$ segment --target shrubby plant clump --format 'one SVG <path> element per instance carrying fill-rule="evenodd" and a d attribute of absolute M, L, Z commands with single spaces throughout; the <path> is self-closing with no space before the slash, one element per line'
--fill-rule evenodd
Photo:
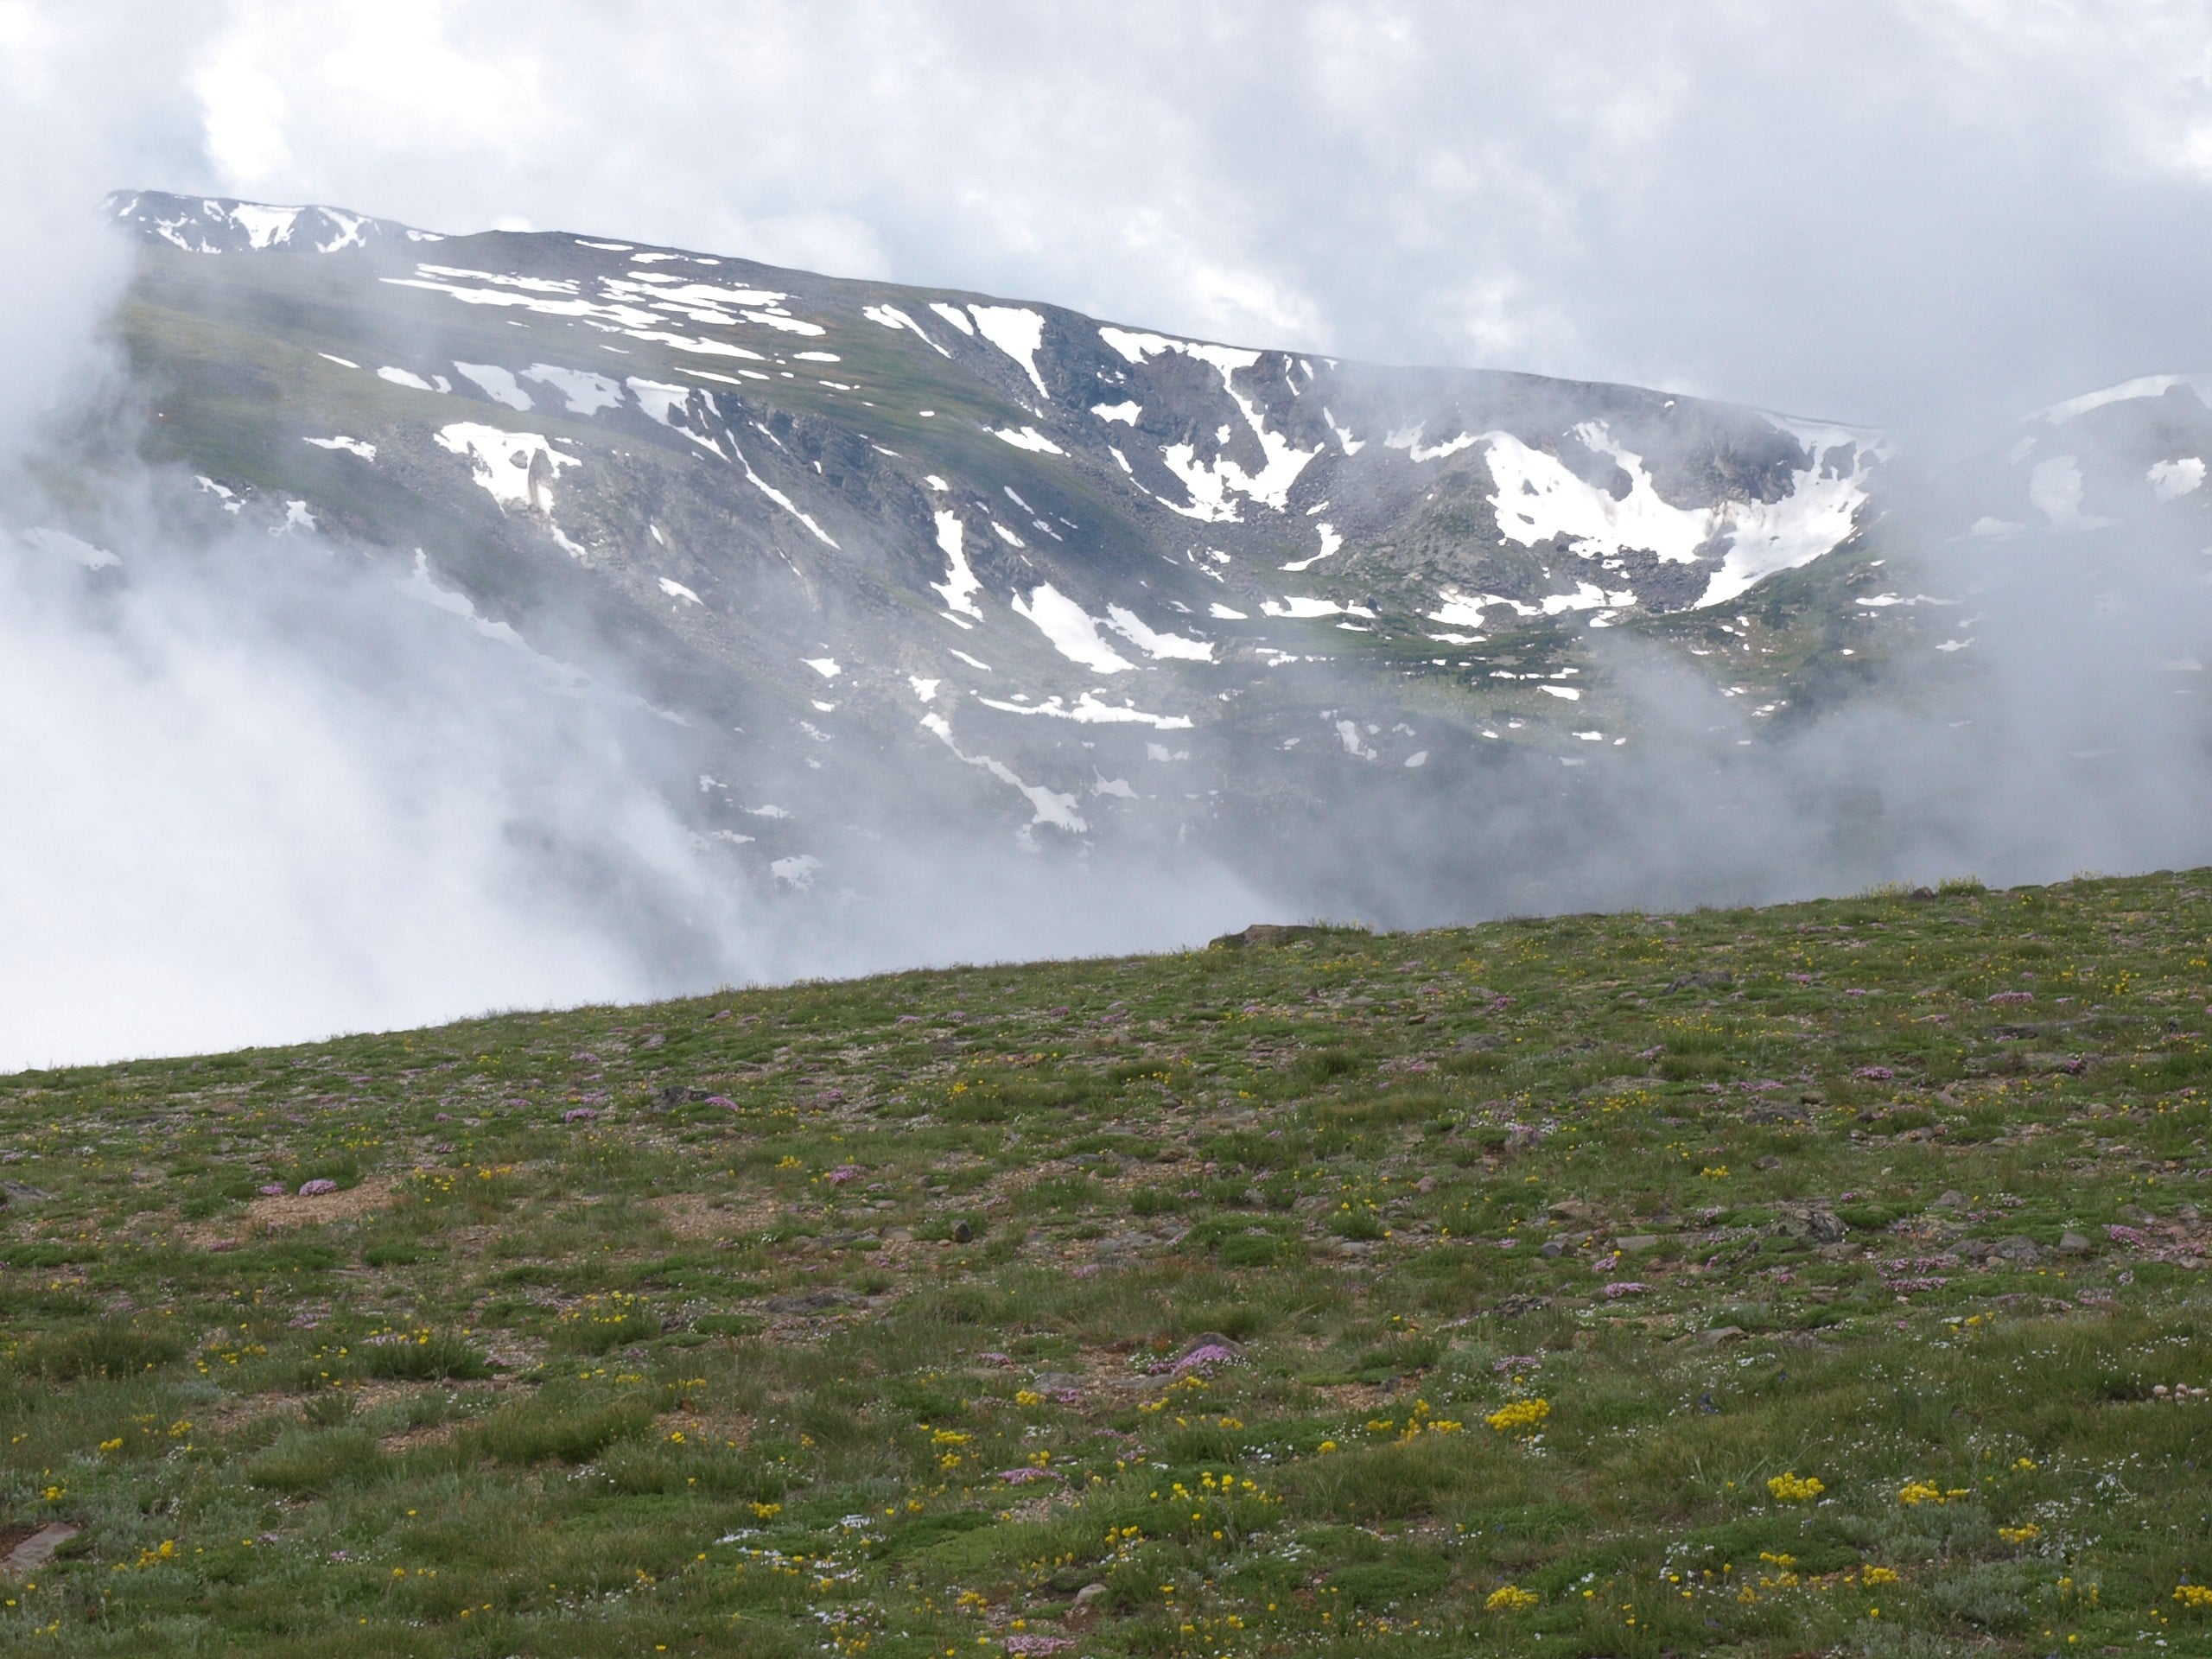
<path fill-rule="evenodd" d="M 0 1085 L 0 1646 L 58 1655 L 1016 1655 L 2037 1653 L 2212 1643 L 2211 1220 L 2202 1216 L 2212 872 L 1993 893 L 1969 883 L 1757 912 L 1588 916 L 1391 937 L 1325 926 L 1255 933 L 1175 957 L 900 975 L 207 1058 L 11 1077 Z"/>

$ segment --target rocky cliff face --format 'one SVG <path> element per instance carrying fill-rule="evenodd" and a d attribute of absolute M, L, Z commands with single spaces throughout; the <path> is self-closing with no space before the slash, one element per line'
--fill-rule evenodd
<path fill-rule="evenodd" d="M 121 327 L 149 412 L 147 448 L 196 481 L 202 513 L 321 536 L 379 560 L 422 595 L 552 659 L 586 650 L 693 736 L 701 826 L 785 887 L 835 879 L 836 838 L 929 823 L 1031 849 L 1247 835 L 1352 797 L 1379 810 L 1404 791 L 1468 786 L 1502 765 L 1599 765 L 1636 741 L 1639 717 L 1591 647 L 1640 634 L 1732 692 L 1754 728 L 1817 698 L 1884 647 L 1866 541 L 1885 454 L 1874 435 L 1634 389 L 1491 372 L 1390 369 L 1170 337 L 1039 304 L 824 277 L 705 253 L 556 234 L 439 236 L 347 213 L 137 194 L 110 202 L 143 255 Z"/>

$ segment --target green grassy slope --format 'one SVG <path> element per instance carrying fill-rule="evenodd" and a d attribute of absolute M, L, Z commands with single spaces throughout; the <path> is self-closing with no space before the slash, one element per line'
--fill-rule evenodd
<path fill-rule="evenodd" d="M 70 1655 L 951 1655 L 2009 1653 L 2211 1649 L 2212 1461 L 2202 1179 L 2212 872 L 2015 891 L 1881 896 L 1759 912 L 1580 918 L 1386 938 L 1334 930 L 1165 958 L 919 973 L 635 1008 L 503 1016 L 414 1034 L 0 1079 L 0 1549 L 55 1521 L 82 1530 L 0 1587 L 0 1648 Z"/>

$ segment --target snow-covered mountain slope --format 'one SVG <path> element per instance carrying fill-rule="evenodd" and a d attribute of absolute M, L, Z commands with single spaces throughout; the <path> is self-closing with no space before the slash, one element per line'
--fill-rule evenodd
<path fill-rule="evenodd" d="M 1958 486 L 1962 529 L 1974 540 L 2004 542 L 2031 532 L 2060 535 L 2159 522 L 2199 535 L 2212 511 L 2212 493 L 2205 490 L 2212 441 L 2212 374 L 2164 373 L 2140 377 L 2063 401 L 2024 420 L 2008 443 L 1964 472 Z"/>
<path fill-rule="evenodd" d="M 134 193 L 109 204 L 143 256 L 122 329 L 149 401 L 150 450 L 200 480 L 205 512 L 320 533 L 380 557 L 442 603 L 557 658 L 586 634 L 653 702 L 702 735 L 700 819 L 785 886 L 835 880 L 834 836 L 976 812 L 1023 845 L 1191 835 L 1264 822 L 1282 803 L 1478 769 L 1512 749 L 1586 765 L 1631 739 L 1637 717 L 1592 661 L 1592 630 L 1630 630 L 1681 645 L 1765 719 L 1892 620 L 1854 606 L 1885 450 L 1877 435 L 1641 390 L 1498 372 L 1395 369 L 1170 337 L 1033 302 L 826 277 L 711 254 L 565 234 L 435 235 L 349 213 Z"/>

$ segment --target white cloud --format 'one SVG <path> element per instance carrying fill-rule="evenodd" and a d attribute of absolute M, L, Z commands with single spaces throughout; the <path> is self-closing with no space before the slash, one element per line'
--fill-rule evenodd
<path fill-rule="evenodd" d="M 639 2 L 543 0 L 525 31 L 488 0 L 291 5 L 235 0 L 186 51 L 201 153 L 143 182 L 331 200 L 448 231 L 509 222 L 699 246 L 804 266 L 1041 298 L 1161 329 L 1389 360 L 1471 362 L 1688 386 L 1765 404 L 1887 420 L 1904 404 L 1975 395 L 2023 407 L 2154 364 L 2212 362 L 2212 327 L 2196 322 L 2184 275 L 2212 222 L 2212 24 L 2198 5 L 2144 4 L 2124 28 L 2079 0 L 1674 4 L 1235 3 L 1039 10 L 1004 0 L 732 3 L 681 20 Z"/>

